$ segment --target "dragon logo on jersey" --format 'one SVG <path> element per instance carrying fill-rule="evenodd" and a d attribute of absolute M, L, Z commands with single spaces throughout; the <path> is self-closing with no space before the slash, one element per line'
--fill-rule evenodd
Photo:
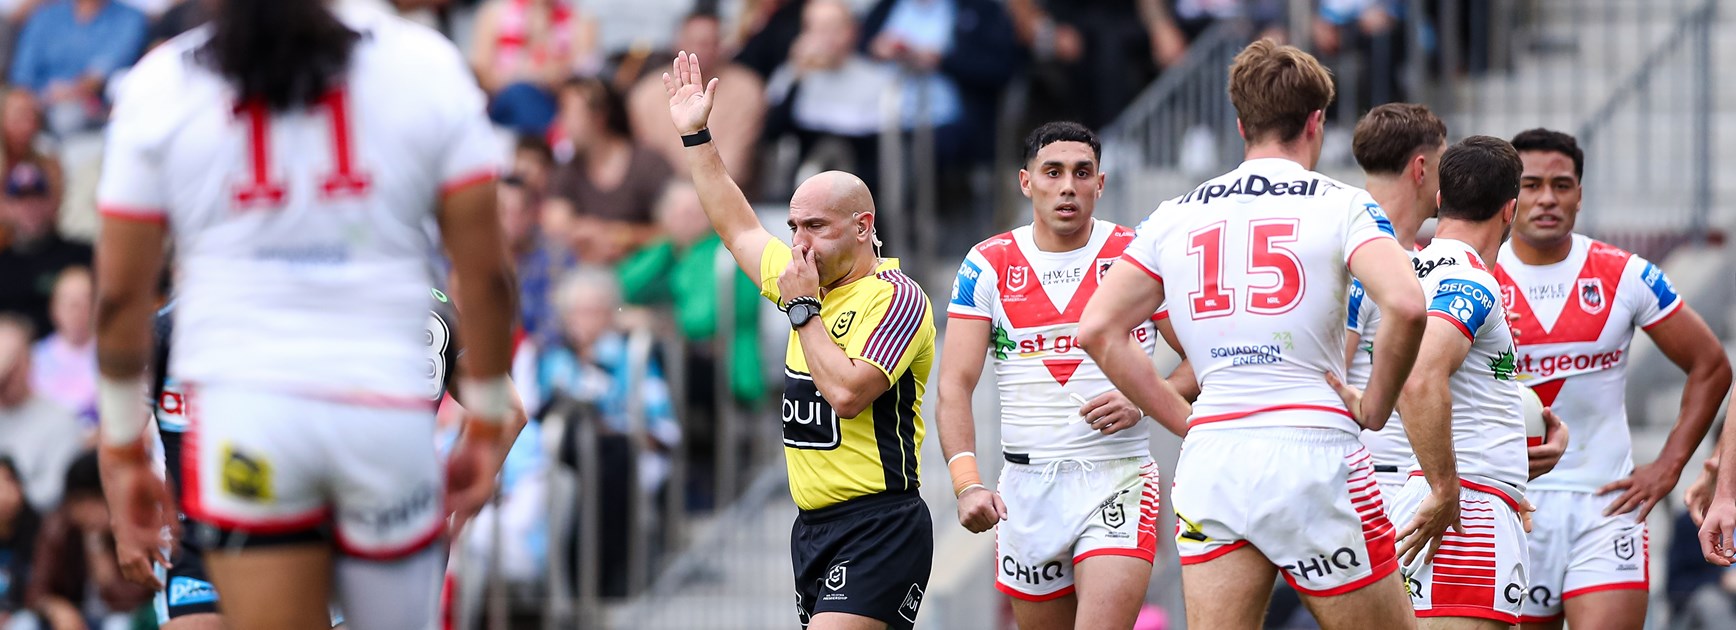
<path fill-rule="evenodd" d="M 1493 373 L 1494 379 L 1502 381 L 1510 381 L 1515 380 L 1517 369 L 1516 355 L 1511 347 L 1489 361 L 1489 367 Z"/>
<path fill-rule="evenodd" d="M 1097 272 L 1097 276 L 1100 281 L 1103 278 L 1116 260 L 1117 259 L 1112 257 L 1110 258 L 1100 258 L 1096 259 Z"/>
<path fill-rule="evenodd" d="M 1029 277 L 1029 268 L 1024 266 L 1009 266 L 1007 284 L 1008 288 L 1014 291 L 1021 291 L 1026 287 Z"/>
<path fill-rule="evenodd" d="M 995 357 L 1000 360 L 1007 360 L 1010 352 L 1016 349 L 1017 344 L 1011 340 L 1009 335 L 1006 329 L 997 324 L 993 328 L 991 334 L 991 344 Z"/>
<path fill-rule="evenodd" d="M 1603 310 L 1606 302 L 1604 298 L 1600 278 L 1580 278 L 1578 282 L 1578 296 L 1582 309 L 1589 314 L 1597 314 Z"/>

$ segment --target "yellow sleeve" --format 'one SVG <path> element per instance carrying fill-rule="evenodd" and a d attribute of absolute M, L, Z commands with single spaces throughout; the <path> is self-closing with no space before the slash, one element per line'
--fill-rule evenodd
<path fill-rule="evenodd" d="M 859 320 L 853 325 L 844 346 L 847 356 L 873 364 L 887 375 L 889 382 L 897 382 L 899 376 L 908 370 L 920 353 L 919 346 L 924 343 L 932 343 L 934 332 L 930 305 L 924 292 L 912 281 L 900 275 L 901 281 L 888 283 L 869 303 L 862 313 L 855 315 Z"/>
<path fill-rule="evenodd" d="M 760 290 L 760 294 L 777 305 L 782 306 L 781 294 L 777 282 L 780 276 L 792 260 L 792 250 L 789 245 L 775 238 L 771 238 L 762 252 L 757 281 Z"/>

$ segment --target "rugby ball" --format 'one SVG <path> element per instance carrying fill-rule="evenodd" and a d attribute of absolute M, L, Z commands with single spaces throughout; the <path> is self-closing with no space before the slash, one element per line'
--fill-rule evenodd
<path fill-rule="evenodd" d="M 1523 417 L 1525 422 L 1527 442 L 1528 447 L 1541 446 L 1545 441 L 1546 424 L 1543 417 L 1544 407 L 1539 397 L 1531 388 L 1521 385 L 1521 395 L 1523 402 Z"/>

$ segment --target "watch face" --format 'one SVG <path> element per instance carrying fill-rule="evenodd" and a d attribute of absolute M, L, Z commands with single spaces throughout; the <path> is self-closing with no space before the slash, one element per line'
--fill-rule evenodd
<path fill-rule="evenodd" d="M 807 323 L 811 318 L 817 314 L 817 310 L 811 304 L 798 304 L 792 306 L 789 310 L 789 314 L 792 325 L 798 327 Z"/>

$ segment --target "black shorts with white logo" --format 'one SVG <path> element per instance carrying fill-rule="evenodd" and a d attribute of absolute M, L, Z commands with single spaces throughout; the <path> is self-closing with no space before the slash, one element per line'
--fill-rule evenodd
<path fill-rule="evenodd" d="M 889 628 L 905 630 L 912 628 L 926 590 L 933 556 L 933 528 L 928 509 L 916 491 L 877 493 L 816 510 L 802 511 L 792 528 L 791 544 L 799 620 L 805 629 L 813 615 L 828 612 L 840 612 L 873 618 L 887 623 Z"/>
<path fill-rule="evenodd" d="M 171 620 L 195 614 L 210 614 L 218 612 L 218 596 L 206 571 L 201 551 L 183 539 L 175 541 L 175 547 L 169 559 L 172 565 L 165 570 L 158 566 L 165 588 L 155 594 L 154 605 L 158 614 L 158 624 L 162 625 Z"/>

